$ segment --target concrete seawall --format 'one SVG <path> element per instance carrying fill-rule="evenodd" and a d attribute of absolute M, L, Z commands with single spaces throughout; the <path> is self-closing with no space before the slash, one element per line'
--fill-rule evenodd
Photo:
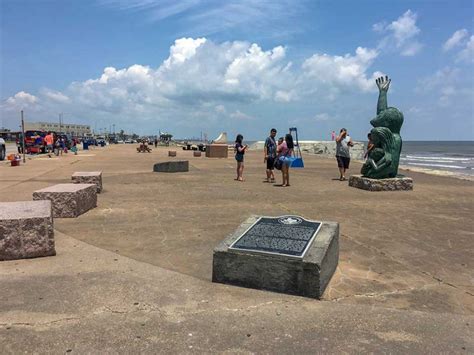
<path fill-rule="evenodd" d="M 302 152 L 330 157 L 334 157 L 336 153 L 336 141 L 298 141 Z M 365 143 L 361 142 L 354 141 L 354 146 L 350 149 L 352 159 L 363 160 Z M 264 145 L 264 141 L 258 141 L 250 146 L 250 149 L 255 150 L 263 150 Z"/>

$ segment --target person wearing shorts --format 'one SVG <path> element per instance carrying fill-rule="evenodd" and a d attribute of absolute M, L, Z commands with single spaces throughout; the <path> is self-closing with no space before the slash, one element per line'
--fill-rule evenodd
<path fill-rule="evenodd" d="M 345 173 L 349 169 L 350 161 L 350 154 L 349 150 L 353 145 L 352 140 L 348 134 L 346 129 L 342 128 L 339 135 L 336 139 L 336 158 L 338 165 L 340 176 L 339 181 L 346 181 Z"/>
<path fill-rule="evenodd" d="M 46 144 L 46 152 L 47 152 L 49 157 L 51 157 L 51 152 L 53 152 L 53 148 L 54 138 L 52 133 L 50 132 L 48 132 L 44 139 Z"/>
<path fill-rule="evenodd" d="M 269 136 L 266 140 L 264 146 L 264 161 L 266 164 L 266 182 L 275 182 L 275 178 L 273 173 L 276 156 L 277 144 L 276 146 L 275 138 L 277 131 L 275 128 L 272 128 Z"/>
<path fill-rule="evenodd" d="M 235 147 L 234 145 L 235 154 L 235 158 L 237 162 L 237 166 L 236 173 L 237 171 L 237 176 L 235 180 L 242 182 L 244 181 L 243 177 L 244 163 L 244 155 L 246 150 L 248 146 L 247 145 L 243 145 L 243 136 L 240 134 L 238 134 L 235 141 Z"/>

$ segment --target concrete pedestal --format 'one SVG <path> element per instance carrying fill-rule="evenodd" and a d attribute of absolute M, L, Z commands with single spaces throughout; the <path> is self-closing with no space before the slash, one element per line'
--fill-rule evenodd
<path fill-rule="evenodd" d="M 206 145 L 206 157 L 211 158 L 228 158 L 228 145 L 226 144 L 208 144 L 210 145 Z"/>
<path fill-rule="evenodd" d="M 55 248 L 53 223 L 51 201 L 25 201 L 23 202 L 0 202 L 0 261 L 39 257 L 56 255 Z"/>
<path fill-rule="evenodd" d="M 229 236 L 214 249 L 213 258 L 213 268 L 212 281 L 222 283 L 252 288 L 268 290 L 320 299 L 338 265 L 339 247 L 338 242 L 339 234 L 339 224 L 332 222 L 323 222 L 315 238 L 302 258 L 297 258 L 284 255 L 278 255 L 266 253 L 258 253 L 250 251 L 230 249 L 230 247 L 259 218 L 255 216 L 250 218 L 240 225 L 236 231 Z"/>
<path fill-rule="evenodd" d="M 97 185 L 93 184 L 69 184 L 58 184 L 33 192 L 33 200 L 50 200 L 52 204 L 53 217 L 58 218 L 74 218 L 97 206 Z"/>
<path fill-rule="evenodd" d="M 100 171 L 95 171 L 93 172 L 74 172 L 72 176 L 72 182 L 74 183 L 85 184 L 95 184 L 97 188 L 96 190 L 99 194 L 102 190 L 102 172 Z"/>
<path fill-rule="evenodd" d="M 407 177 L 403 176 L 399 176 L 395 178 L 377 179 L 373 179 L 365 177 L 361 175 L 352 175 L 349 179 L 349 186 L 369 191 L 406 191 L 413 190 L 413 182 L 412 178 Z"/>
<path fill-rule="evenodd" d="M 163 172 L 167 173 L 184 172 L 188 172 L 189 170 L 189 162 L 187 161 L 167 161 L 169 162 L 164 162 L 158 163 L 154 165 L 153 170 L 155 172 Z"/>

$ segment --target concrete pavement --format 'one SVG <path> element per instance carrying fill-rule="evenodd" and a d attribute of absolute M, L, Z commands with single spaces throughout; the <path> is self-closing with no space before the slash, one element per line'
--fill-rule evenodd
<path fill-rule="evenodd" d="M 415 191 L 376 193 L 349 188 L 346 183 L 336 181 L 337 171 L 333 160 L 305 156 L 306 169 L 291 171 L 291 188 L 283 188 L 263 183 L 264 169 L 261 152 L 251 152 L 246 156 L 245 183 L 234 182 L 234 160 L 194 158 L 191 152 L 178 151 L 178 159 L 190 159 L 190 173 L 158 174 L 152 172 L 153 163 L 169 160 L 165 147 L 148 154 L 137 154 L 134 146 L 118 145 L 51 159 L 37 158 L 20 167 L 0 166 L 0 201 L 30 200 L 32 191 L 56 183 L 69 181 L 72 171 L 103 170 L 104 187 L 97 208 L 76 219 L 55 219 L 58 256 L 0 263 L 0 298 L 0 340 L 7 352 L 148 352 L 179 353 L 206 352 L 279 353 L 348 352 L 474 352 L 472 327 L 474 310 L 472 277 L 473 223 L 473 182 L 410 172 L 415 182 Z M 339 221 L 341 225 L 341 246 L 339 266 L 322 301 L 210 283 L 212 248 L 251 214 L 279 215 L 288 213 L 299 214 L 311 219 Z M 351 171 L 359 170 L 355 163 Z"/>

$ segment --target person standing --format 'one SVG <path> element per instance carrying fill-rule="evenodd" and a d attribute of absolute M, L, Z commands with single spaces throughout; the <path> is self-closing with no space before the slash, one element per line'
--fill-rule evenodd
<path fill-rule="evenodd" d="M 51 154 L 53 151 L 54 137 L 52 133 L 50 132 L 48 132 L 44 139 L 46 144 L 46 151 L 49 157 L 51 158 Z"/>
<path fill-rule="evenodd" d="M 282 187 L 286 187 L 290 186 L 289 179 L 289 169 L 292 161 L 291 158 L 293 151 L 294 147 L 293 138 L 291 134 L 286 134 L 284 141 L 278 145 L 278 158 L 281 162 L 282 180 Z"/>
<path fill-rule="evenodd" d="M 275 128 L 272 128 L 269 136 L 266 140 L 264 146 L 264 161 L 266 164 L 266 182 L 275 182 L 274 171 L 273 173 L 276 154 L 277 148 L 275 138 L 277 131 Z"/>
<path fill-rule="evenodd" d="M 157 136 L 156 138 L 155 136 L 154 143 L 154 147 L 157 148 L 158 142 Z"/>
<path fill-rule="evenodd" d="M 335 139 L 335 135 L 336 137 L 335 131 L 332 131 L 331 136 L 331 140 L 334 141 Z"/>
<path fill-rule="evenodd" d="M 238 134 L 235 141 L 235 158 L 237 162 L 237 177 L 235 180 L 243 182 L 244 157 L 245 152 L 248 146 L 247 145 L 243 145 L 243 136 L 240 134 Z"/>
<path fill-rule="evenodd" d="M 345 128 L 340 129 L 340 133 L 336 139 L 336 157 L 340 174 L 339 181 L 346 181 L 345 172 L 349 169 L 350 159 L 350 153 L 349 149 L 353 146 L 352 140 Z"/>

